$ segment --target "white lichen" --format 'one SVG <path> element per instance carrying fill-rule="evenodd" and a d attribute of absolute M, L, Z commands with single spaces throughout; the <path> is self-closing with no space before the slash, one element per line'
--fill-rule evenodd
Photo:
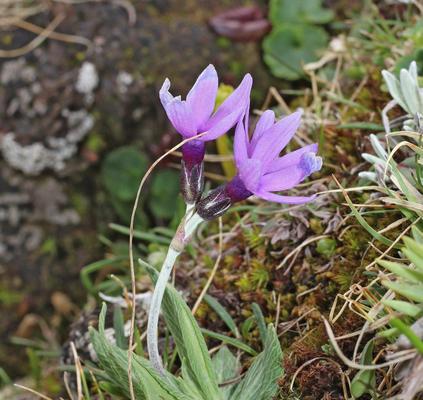
<path fill-rule="evenodd" d="M 19 170 L 28 175 L 37 175 L 46 169 L 51 169 L 55 171 L 61 171 L 65 166 L 65 161 L 72 157 L 77 151 L 77 145 L 88 133 L 92 128 L 94 124 L 94 118 L 84 110 L 72 111 L 66 109 L 61 113 L 67 120 L 69 130 L 65 137 L 61 138 L 49 138 L 47 141 L 48 146 L 40 142 L 38 142 L 25 146 L 21 145 L 16 139 L 16 135 L 12 132 L 5 134 L 0 143 L 0 149 L 3 156 L 9 165 Z"/>
<path fill-rule="evenodd" d="M 99 79 L 98 74 L 96 68 L 94 64 L 89 62 L 84 62 L 81 67 L 78 74 L 78 78 L 76 84 L 76 90 L 80 93 L 85 94 L 92 93 L 99 83 Z"/>
<path fill-rule="evenodd" d="M 125 71 L 120 71 L 117 76 L 116 81 L 118 90 L 121 94 L 125 94 L 128 90 L 129 86 L 134 82 L 134 80 L 133 76 L 129 73 Z"/>

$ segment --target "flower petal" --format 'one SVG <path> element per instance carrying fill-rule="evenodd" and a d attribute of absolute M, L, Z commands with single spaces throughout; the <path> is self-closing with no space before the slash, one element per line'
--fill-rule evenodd
<path fill-rule="evenodd" d="M 238 174 L 245 186 L 250 192 L 254 192 L 258 187 L 260 183 L 262 167 L 260 160 L 250 159 L 246 159 L 241 161 L 238 167 Z"/>
<path fill-rule="evenodd" d="M 237 125 L 235 130 L 234 141 L 234 153 L 235 163 L 238 168 L 241 162 L 248 158 L 248 145 L 249 143 L 248 138 L 248 134 L 243 120 L 240 120 Z"/>
<path fill-rule="evenodd" d="M 265 200 L 284 204 L 301 204 L 306 203 L 312 201 L 316 198 L 316 195 L 311 196 L 307 197 L 295 196 L 285 196 L 260 190 L 261 191 L 254 191 L 253 193 L 257 196 Z"/>
<path fill-rule="evenodd" d="M 301 119 L 302 111 L 297 111 L 279 121 L 269 129 L 263 133 L 260 139 L 256 145 L 252 153 L 252 157 L 262 160 L 264 165 L 264 169 L 266 170 L 267 165 L 277 157 L 282 150 L 288 143 L 291 139 L 300 125 Z"/>
<path fill-rule="evenodd" d="M 239 86 L 232 93 L 219 107 L 212 117 L 204 124 L 200 127 L 199 131 L 210 131 L 222 121 L 226 119 L 226 123 L 220 126 L 220 129 L 214 129 L 212 137 L 204 140 L 212 140 L 223 134 L 232 127 L 245 112 L 249 104 L 251 87 L 252 85 L 252 78 L 250 74 L 246 74 Z M 222 132 L 222 127 L 226 127 L 229 121 L 234 121 L 232 126 L 231 126 Z M 227 118 L 231 115 L 231 118 Z"/>
<path fill-rule="evenodd" d="M 195 123 L 192 117 L 192 112 L 189 106 L 186 102 L 181 100 L 180 96 L 176 97 L 172 96 L 169 91 L 170 85 L 170 81 L 166 78 L 160 90 L 159 95 L 160 99 L 169 119 L 176 130 L 184 137 L 188 137 L 193 136 L 197 133 Z"/>
<path fill-rule="evenodd" d="M 303 168 L 301 168 L 299 164 L 283 168 L 283 169 L 264 175 L 261 179 L 260 188 L 266 191 L 278 191 L 290 189 L 299 184 L 307 176 Z"/>
<path fill-rule="evenodd" d="M 251 140 L 250 149 L 251 153 L 258 142 L 261 137 L 263 133 L 272 127 L 275 121 L 275 115 L 273 111 L 271 110 L 266 110 L 260 117 L 256 125 L 253 136 Z"/>
<path fill-rule="evenodd" d="M 312 144 L 303 147 L 297 150 L 291 152 L 281 157 L 275 159 L 269 163 L 265 173 L 269 173 L 277 171 L 299 163 L 303 154 L 310 152 L 317 153 L 318 148 L 318 144 Z"/>
<path fill-rule="evenodd" d="M 270 173 L 266 173 L 262 178 L 260 187 L 267 191 L 278 191 L 290 189 L 298 184 L 313 173 L 321 169 L 322 165 L 322 158 L 318 156 L 313 152 L 303 152 L 303 153 L 295 164 L 288 164 L 286 167 Z M 299 154 L 298 150 L 295 158 Z"/>
<path fill-rule="evenodd" d="M 207 134 L 199 138 L 199 140 L 206 141 L 210 141 L 215 139 L 221 136 L 230 130 L 243 116 L 243 112 L 241 108 L 234 111 L 218 121 L 207 130 Z"/>
<path fill-rule="evenodd" d="M 214 66 L 210 64 L 199 76 L 187 96 L 187 102 L 193 112 L 193 118 L 197 127 L 199 127 L 207 121 L 211 115 L 215 106 L 216 97 L 218 88 L 218 77 Z"/>

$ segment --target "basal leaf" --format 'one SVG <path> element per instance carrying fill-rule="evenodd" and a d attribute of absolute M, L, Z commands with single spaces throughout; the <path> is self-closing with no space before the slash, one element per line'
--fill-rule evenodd
<path fill-rule="evenodd" d="M 258 355 L 249 369 L 244 378 L 236 388 L 234 393 L 231 395 L 230 400 L 269 400 L 275 395 L 278 389 L 277 381 L 281 376 L 283 371 L 281 366 L 282 358 L 282 353 L 279 341 L 274 328 L 270 325 L 267 330 L 266 341 L 263 352 Z"/>
<path fill-rule="evenodd" d="M 186 395 L 179 390 L 173 376 L 168 374 L 164 377 L 160 376 L 151 365 L 148 360 L 133 354 L 132 371 L 133 387 L 137 400 L 193 400 L 193 397 Z M 128 352 L 110 343 L 104 333 L 104 324 L 106 308 L 104 305 L 99 318 L 99 332 L 93 329 L 90 330 L 91 338 L 92 343 L 102 368 L 108 376 L 112 384 L 117 387 L 129 398 L 129 389 L 127 369 L 128 369 Z"/>
<path fill-rule="evenodd" d="M 224 385 L 220 387 L 223 394 L 225 400 L 229 399 L 230 395 L 233 390 L 235 384 L 225 384 L 225 383 L 235 379 L 239 376 L 241 369 L 241 365 L 239 359 L 233 355 L 229 349 L 224 345 L 215 355 L 212 360 L 213 367 L 215 371 L 218 381 L 219 385 Z"/>
<path fill-rule="evenodd" d="M 186 365 L 184 378 L 187 377 L 194 382 L 197 388 L 202 394 L 204 400 L 222 400 L 222 395 L 217 384 L 217 380 L 205 342 L 199 327 L 190 310 L 180 295 L 172 286 L 168 285 L 165 292 L 162 305 L 162 309 L 166 322 L 167 326 L 171 332 L 180 356 Z M 153 280 L 156 281 L 158 274 L 156 270 L 147 264 L 143 263 Z"/>

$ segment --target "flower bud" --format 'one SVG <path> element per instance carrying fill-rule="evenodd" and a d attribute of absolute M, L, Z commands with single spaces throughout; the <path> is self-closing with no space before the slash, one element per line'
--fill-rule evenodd
<path fill-rule="evenodd" d="M 230 206 L 236 202 L 241 201 L 251 196 L 253 194 L 246 189 L 241 179 L 236 175 L 231 181 L 213 190 L 204 198 L 197 203 L 196 211 L 204 220 L 209 220 L 222 216 L 230 207 Z"/>
<path fill-rule="evenodd" d="M 189 204 L 193 204 L 197 202 L 201 196 L 203 189 L 204 182 L 203 169 L 203 162 L 205 151 L 205 143 L 198 140 L 193 140 L 183 145 L 182 150 L 183 157 L 181 163 L 182 168 L 180 181 L 182 194 L 186 203 Z"/>
<path fill-rule="evenodd" d="M 197 203 L 196 207 L 196 211 L 198 215 L 205 220 L 211 220 L 215 218 L 219 217 L 225 213 L 229 209 L 232 204 L 231 198 L 229 196 L 226 191 L 226 184 L 220 186 L 212 191 L 204 198 Z"/>
<path fill-rule="evenodd" d="M 180 181 L 181 191 L 184 199 L 187 204 L 192 204 L 196 203 L 201 196 L 203 190 L 204 182 L 203 168 L 203 163 L 195 164 L 190 167 L 182 159 L 181 164 L 182 169 L 181 170 Z"/>

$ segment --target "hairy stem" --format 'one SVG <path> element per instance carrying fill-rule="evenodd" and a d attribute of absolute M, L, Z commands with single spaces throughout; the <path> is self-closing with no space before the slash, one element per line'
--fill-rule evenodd
<path fill-rule="evenodd" d="M 169 247 L 166 257 L 159 275 L 151 301 L 147 327 L 147 344 L 150 361 L 155 369 L 164 376 L 165 372 L 158 347 L 158 324 L 161 305 L 167 284 L 177 257 L 179 256 L 187 242 L 196 228 L 203 220 L 199 215 L 195 213 L 191 216 L 192 211 L 192 207 L 187 207 L 187 213 L 181 222 Z"/>
<path fill-rule="evenodd" d="M 167 255 L 159 275 L 151 301 L 147 329 L 147 344 L 150 362 L 156 370 L 164 375 L 165 372 L 159 352 L 158 347 L 158 323 L 161 305 L 167 283 L 173 268 L 175 262 L 180 253 L 171 247 L 169 247 Z"/>

